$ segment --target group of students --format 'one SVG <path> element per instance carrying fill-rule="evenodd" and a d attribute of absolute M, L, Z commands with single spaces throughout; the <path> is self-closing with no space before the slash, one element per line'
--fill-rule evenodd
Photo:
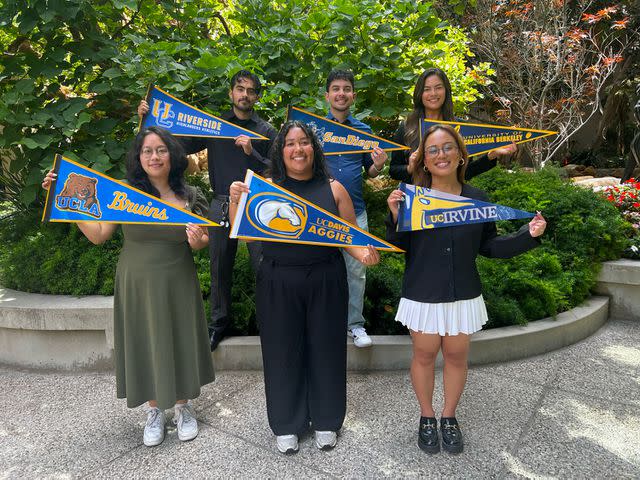
<path fill-rule="evenodd" d="M 143 442 L 151 447 L 163 442 L 166 422 L 164 411 L 175 404 L 174 420 L 180 441 L 192 440 L 199 432 L 190 400 L 199 396 L 201 386 L 215 380 L 210 350 L 216 348 L 230 320 L 231 273 L 238 241 L 228 238 L 228 227 L 205 229 L 189 223 L 186 228 L 123 224 L 124 243 L 117 266 L 114 299 L 114 339 L 117 393 L 132 408 L 149 402 Z M 298 435 L 312 429 L 317 448 L 333 449 L 346 414 L 346 329 L 358 347 L 371 345 L 362 316 L 365 269 L 380 262 L 379 252 L 371 246 L 345 248 L 266 242 L 248 242 L 256 273 L 256 315 L 261 339 L 268 420 L 280 453 L 298 452 Z M 370 154 L 347 154 L 325 157 L 315 131 L 304 123 L 288 120 L 278 133 L 252 110 L 261 93 L 260 80 L 244 69 L 232 77 L 229 96 L 234 108 L 222 118 L 268 137 L 270 141 L 254 142 L 242 135 L 236 139 L 177 139 L 161 128 L 149 127 L 138 133 L 127 159 L 127 183 L 168 202 L 223 224 L 235 215 L 240 196 L 249 189 L 242 180 L 248 167 L 265 175 L 274 183 L 366 230 L 367 218 L 362 193 L 362 171 L 375 178 L 383 169 L 388 154 L 377 148 Z M 406 251 L 406 267 L 396 320 L 408 327 L 414 344 L 410 378 L 421 409 L 417 445 L 427 453 L 463 451 L 463 438 L 454 414 L 466 381 L 469 337 L 488 321 L 475 262 L 476 255 L 508 258 L 535 247 L 547 224 L 540 214 L 514 235 L 499 237 L 494 222 L 401 233 L 396 232 L 398 205 L 404 199 L 401 190 L 393 190 L 388 197 L 387 239 Z M 487 200 L 485 193 L 464 183 L 474 170 L 477 174 L 493 166 L 497 157 L 514 153 L 515 144 L 495 151 L 470 163 L 462 138 L 450 125 L 434 125 L 419 139 L 421 118 L 453 120 L 452 90 L 443 70 L 429 69 L 420 76 L 414 91 L 414 109 L 396 133 L 396 141 L 411 146 L 410 152 L 394 152 L 389 171 L 393 178 L 465 197 Z M 356 96 L 352 72 L 338 69 L 330 74 L 325 85 L 330 119 L 361 130 L 371 130 L 350 114 Z M 215 195 L 209 207 L 200 191 L 184 183 L 187 152 L 208 149 L 209 176 Z M 212 328 L 208 333 L 195 266 L 190 250 L 208 246 L 211 254 L 212 294 Z M 433 406 L 435 356 L 441 348 L 444 356 L 444 405 L 439 426 Z M 96 245 L 110 239 L 117 226 L 88 221 L 77 226 Z M 49 171 L 42 183 L 47 190 L 57 176 Z M 149 110 L 144 100 L 137 109 L 141 116 Z"/>

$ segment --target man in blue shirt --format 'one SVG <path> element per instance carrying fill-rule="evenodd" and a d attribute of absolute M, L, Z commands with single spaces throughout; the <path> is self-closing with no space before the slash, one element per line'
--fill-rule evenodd
<path fill-rule="evenodd" d="M 346 154 L 327 156 L 326 160 L 332 177 L 339 181 L 347 190 L 353 202 L 357 220 L 357 225 L 362 229 L 368 231 L 368 221 L 362 192 L 363 188 L 362 172 L 363 168 L 369 177 L 376 177 L 382 170 L 387 159 L 387 153 L 379 148 L 375 148 L 371 154 Z M 372 128 L 350 115 L 350 109 L 356 99 L 354 76 L 352 72 L 347 70 L 334 70 L 329 75 L 326 82 L 326 92 L 325 97 L 330 107 L 327 118 L 347 126 L 370 133 Z M 349 291 L 348 332 L 357 347 L 367 347 L 373 344 L 364 327 L 365 320 L 362 313 L 366 278 L 365 277 L 366 267 L 343 251 L 347 268 Z"/>

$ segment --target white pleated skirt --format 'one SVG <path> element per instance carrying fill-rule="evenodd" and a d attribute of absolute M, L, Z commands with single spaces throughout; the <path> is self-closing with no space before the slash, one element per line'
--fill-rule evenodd
<path fill-rule="evenodd" d="M 413 331 L 423 333 L 454 336 L 460 333 L 471 334 L 482 329 L 483 325 L 487 323 L 488 317 L 483 297 L 481 295 L 476 298 L 443 303 L 424 303 L 411 300 L 404 297 L 400 299 L 398 310 L 395 319 Z"/>

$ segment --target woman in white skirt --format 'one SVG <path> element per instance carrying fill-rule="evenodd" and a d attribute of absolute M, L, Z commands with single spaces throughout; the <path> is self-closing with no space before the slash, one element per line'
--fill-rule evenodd
<path fill-rule="evenodd" d="M 487 321 L 487 313 L 481 293 L 481 284 L 475 261 L 478 254 L 489 257 L 510 258 L 537 246 L 546 226 L 546 221 L 539 212 L 528 225 L 524 225 L 516 234 L 498 237 L 495 223 L 480 223 L 407 232 L 396 232 L 399 201 L 404 200 L 401 190 L 393 190 L 387 200 L 391 212 L 387 222 L 387 239 L 406 251 L 405 258 L 406 263 L 401 298 L 395 319 L 409 328 L 413 346 L 411 373 L 412 384 L 421 409 L 418 439 L 419 448 L 428 453 L 440 452 L 440 442 L 432 399 L 434 387 L 436 357 L 441 348 L 444 360 L 443 378 L 444 394 L 444 407 L 441 413 L 440 429 L 443 449 L 451 454 L 463 451 L 462 433 L 454 414 L 466 382 L 470 335 L 479 330 Z M 437 125 L 430 128 L 423 137 L 415 161 L 413 183 L 443 192 L 489 202 L 486 193 L 464 183 L 465 169 L 468 162 L 468 155 L 462 139 L 454 129 L 447 125 Z"/>

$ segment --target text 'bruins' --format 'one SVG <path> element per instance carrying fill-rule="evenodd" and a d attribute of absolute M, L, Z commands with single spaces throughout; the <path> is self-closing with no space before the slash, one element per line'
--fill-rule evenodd
<path fill-rule="evenodd" d="M 147 205 L 135 203 L 128 199 L 126 193 L 118 191 L 114 191 L 114 198 L 111 204 L 109 204 L 107 208 L 114 210 L 125 211 L 135 214 L 160 220 L 167 220 L 166 207 L 161 210 L 152 206 L 152 202 L 147 202 Z"/>

